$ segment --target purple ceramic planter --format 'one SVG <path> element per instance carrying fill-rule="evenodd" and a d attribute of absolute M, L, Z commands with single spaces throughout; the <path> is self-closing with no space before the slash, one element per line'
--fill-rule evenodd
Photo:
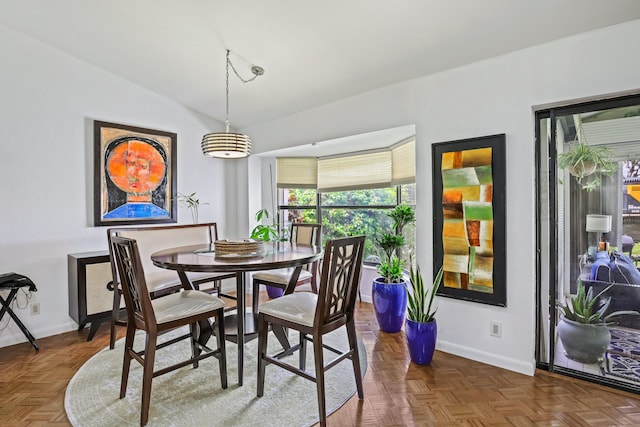
<path fill-rule="evenodd" d="M 413 321 L 407 318 L 405 331 L 411 359 L 414 364 L 425 365 L 431 363 L 435 349 L 437 336 L 437 324 L 435 319 L 431 322 L 424 323 Z"/>
<path fill-rule="evenodd" d="M 266 287 L 267 293 L 270 299 L 272 299 L 280 297 L 283 295 L 283 289 L 267 285 Z"/>
<path fill-rule="evenodd" d="M 407 303 L 406 282 L 396 283 L 385 283 L 383 278 L 379 277 L 374 280 L 372 286 L 372 299 L 377 320 L 381 330 L 385 332 L 395 333 L 401 330 L 406 311 Z"/>

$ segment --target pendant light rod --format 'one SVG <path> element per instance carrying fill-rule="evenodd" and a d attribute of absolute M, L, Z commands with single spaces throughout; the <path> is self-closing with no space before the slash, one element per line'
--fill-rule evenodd
<path fill-rule="evenodd" d="M 251 140 L 247 135 L 230 132 L 229 109 L 229 68 L 231 68 L 242 83 L 247 83 L 253 81 L 259 76 L 264 74 L 264 68 L 254 65 L 250 68 L 254 76 L 249 79 L 243 79 L 234 66 L 230 59 L 230 50 L 226 49 L 226 77 L 225 96 L 226 100 L 225 119 L 225 133 L 211 133 L 204 135 L 201 145 L 201 147 L 205 156 L 221 158 L 240 158 L 247 157 L 251 152 Z"/>

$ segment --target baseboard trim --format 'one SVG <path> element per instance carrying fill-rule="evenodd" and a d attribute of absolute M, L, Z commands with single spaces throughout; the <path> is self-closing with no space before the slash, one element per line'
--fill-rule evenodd
<path fill-rule="evenodd" d="M 29 330 L 36 340 L 36 344 L 42 348 L 38 342 L 38 338 L 43 338 L 72 331 L 77 329 L 78 325 L 70 322 L 68 323 L 60 324 L 45 328 L 32 329 L 30 328 Z M 25 343 L 31 345 L 25 336 L 16 326 L 15 330 L 12 330 L 11 333 L 6 332 L 3 336 L 0 336 L 0 348 L 6 347 L 18 344 Z"/>
<path fill-rule="evenodd" d="M 438 339 L 437 344 L 437 350 L 490 365 L 516 372 L 524 374 L 529 376 L 533 376 L 535 371 L 535 360 L 528 363 L 494 354 L 481 351 Z"/>

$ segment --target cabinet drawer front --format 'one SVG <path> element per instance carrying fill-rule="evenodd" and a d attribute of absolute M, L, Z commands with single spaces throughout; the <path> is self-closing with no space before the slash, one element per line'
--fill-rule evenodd
<path fill-rule="evenodd" d="M 107 288 L 107 284 L 113 279 L 109 262 L 86 265 L 86 305 L 87 309 L 86 314 L 91 315 L 107 311 L 111 311 L 113 302 L 113 293 Z"/>

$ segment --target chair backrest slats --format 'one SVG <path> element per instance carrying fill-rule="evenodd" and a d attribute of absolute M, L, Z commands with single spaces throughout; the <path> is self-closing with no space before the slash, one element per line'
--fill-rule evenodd
<path fill-rule="evenodd" d="M 136 241 L 133 239 L 121 237 L 112 237 L 112 248 L 117 268 L 120 273 L 120 279 L 125 300 L 125 304 L 129 319 L 135 319 L 136 323 L 144 322 L 147 327 L 150 325 L 150 320 L 155 319 L 149 294 L 147 288 L 143 269 Z"/>
<path fill-rule="evenodd" d="M 348 237 L 328 241 L 325 247 L 324 258 L 322 264 L 322 270 L 318 295 L 318 302 L 314 322 L 316 326 L 322 326 L 341 319 L 346 319 L 353 314 L 360 277 L 364 247 L 365 236 Z"/>

